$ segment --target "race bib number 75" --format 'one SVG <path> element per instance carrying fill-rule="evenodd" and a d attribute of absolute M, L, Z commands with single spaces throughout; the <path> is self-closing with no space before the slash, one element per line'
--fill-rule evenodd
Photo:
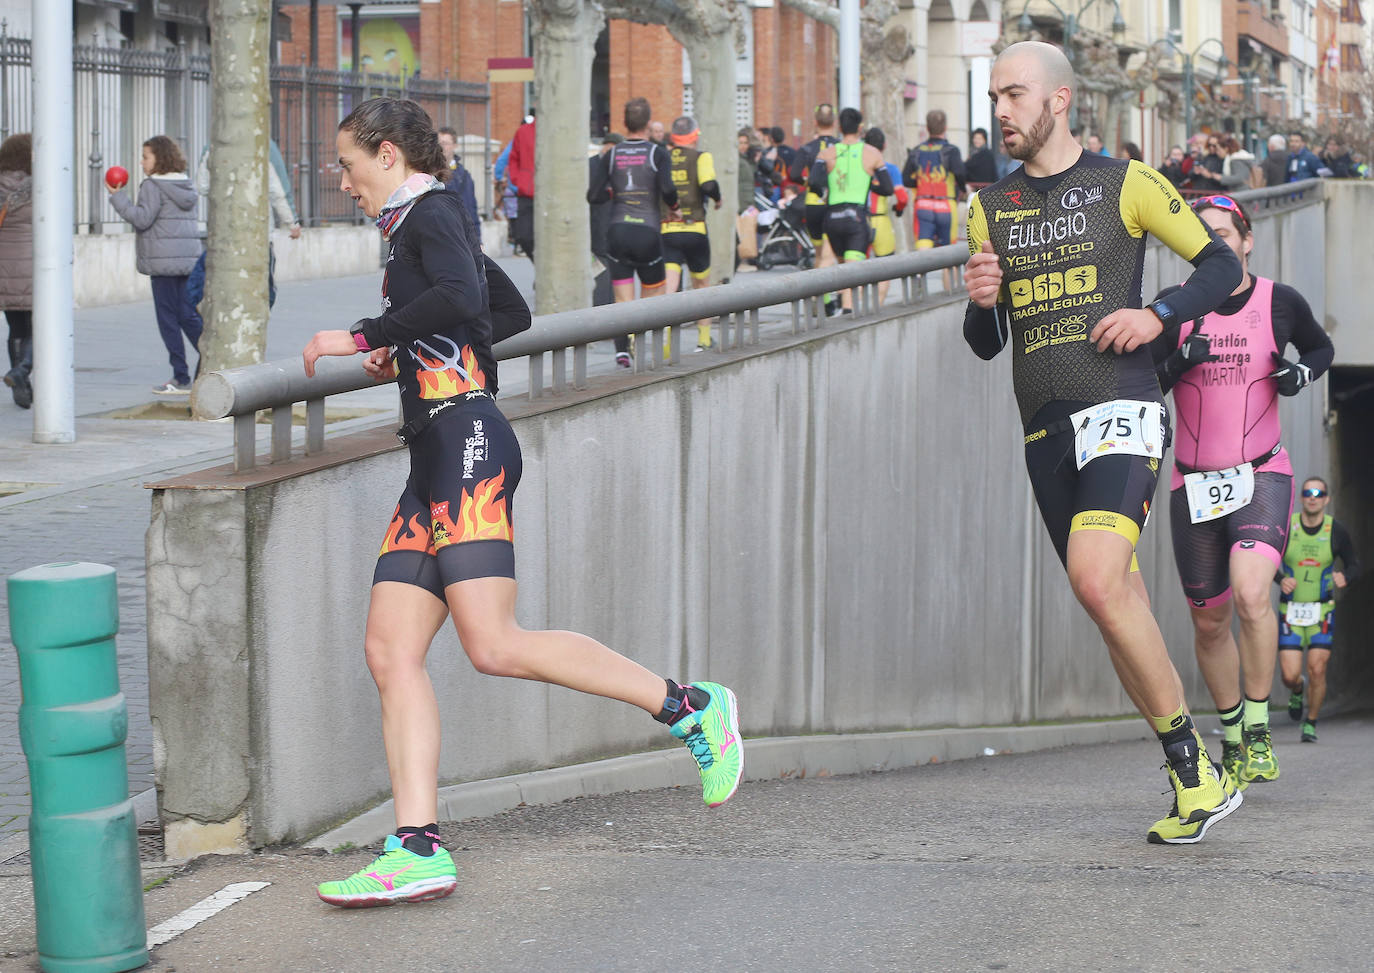
<path fill-rule="evenodd" d="M 1074 413 L 1070 418 L 1075 432 L 1075 454 L 1077 466 L 1080 470 L 1088 463 L 1104 455 L 1123 454 L 1140 455 L 1161 458 L 1163 451 L 1162 420 L 1162 407 L 1159 403 L 1133 400 L 1113 400 Z"/>

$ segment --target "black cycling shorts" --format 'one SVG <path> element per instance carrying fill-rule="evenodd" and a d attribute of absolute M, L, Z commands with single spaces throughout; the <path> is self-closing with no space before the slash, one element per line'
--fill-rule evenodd
<path fill-rule="evenodd" d="M 805 205 L 805 221 L 808 234 L 814 246 L 819 249 L 824 240 L 825 230 L 825 221 L 829 208 L 825 203 Z"/>
<path fill-rule="evenodd" d="M 514 578 L 512 499 L 523 469 L 520 448 L 510 424 L 488 393 L 472 392 L 458 405 L 442 411 L 410 444 L 411 471 L 382 544 L 372 582 L 393 581 L 418 585 L 443 600 L 445 588 L 455 582 L 486 577 Z"/>
<path fill-rule="evenodd" d="M 685 266 L 692 275 L 699 276 L 709 273 L 711 261 L 710 244 L 706 234 L 688 231 L 674 231 L 661 234 L 664 261 L 666 265 Z"/>
<path fill-rule="evenodd" d="M 1254 491 L 1251 501 L 1244 508 L 1217 519 L 1195 524 L 1190 521 L 1186 490 L 1182 487 L 1172 490 L 1170 504 L 1172 541 L 1177 566 L 1184 593 L 1192 606 L 1200 608 L 1226 602 L 1231 596 L 1229 563 L 1232 551 L 1253 550 L 1268 557 L 1278 571 L 1287 541 L 1293 492 L 1293 478 L 1289 473 L 1261 472 L 1254 473 Z"/>
<path fill-rule="evenodd" d="M 613 283 L 623 283 L 633 280 L 637 273 L 642 286 L 653 286 L 663 283 L 665 275 L 662 235 L 659 228 L 642 223 L 612 223 L 607 232 L 606 258 L 605 262 Z"/>
<path fill-rule="evenodd" d="M 1075 464 L 1074 431 L 1066 429 L 1046 435 L 1044 429 L 1091 404 L 1054 401 L 1041 408 L 1028 427 L 1024 458 L 1036 501 L 1061 563 L 1067 565 L 1067 540 L 1072 532 L 1090 529 L 1107 530 L 1127 538 L 1134 548 L 1147 521 L 1162 459 L 1129 454 L 1103 455 L 1090 460 L 1080 471 Z M 1138 569 L 1133 555 L 1131 570 Z"/>
<path fill-rule="evenodd" d="M 836 257 L 843 260 L 846 254 L 856 252 L 865 256 L 873 236 L 866 207 L 859 204 L 841 204 L 829 207 L 824 224 L 825 234 Z"/>

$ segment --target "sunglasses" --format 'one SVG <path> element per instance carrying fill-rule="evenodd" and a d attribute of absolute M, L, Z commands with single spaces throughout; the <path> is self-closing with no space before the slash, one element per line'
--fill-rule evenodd
<path fill-rule="evenodd" d="M 1194 209 L 1209 205 L 1236 213 L 1248 229 L 1250 225 L 1248 219 L 1237 202 L 1227 195 L 1214 195 L 1201 198 L 1193 201 L 1192 205 Z"/>
<path fill-rule="evenodd" d="M 1317 488 L 1309 488 L 1302 491 L 1302 496 L 1306 498 L 1319 498 L 1327 495 L 1327 491 Z"/>

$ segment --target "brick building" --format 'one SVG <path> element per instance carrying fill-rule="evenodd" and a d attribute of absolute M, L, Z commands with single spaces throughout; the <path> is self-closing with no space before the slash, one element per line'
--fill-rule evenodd
<path fill-rule="evenodd" d="M 525 57 L 532 51 L 523 4 L 506 0 L 423 0 L 417 3 L 372 3 L 359 8 L 360 62 L 378 73 L 419 72 L 422 78 L 486 81 L 487 58 Z M 810 138 L 815 105 L 836 96 L 835 36 L 831 29 L 780 3 L 745 5 L 746 50 L 737 63 L 736 124 L 781 125 L 795 144 Z M 690 71 L 685 53 L 665 28 L 609 20 L 596 46 L 588 108 L 589 137 L 606 127 L 620 131 L 622 106 L 632 96 L 648 97 L 656 118 L 666 123 L 691 108 Z M 348 7 L 322 4 L 318 7 L 318 68 L 351 68 L 351 15 Z M 519 82 L 503 82 L 492 85 L 491 128 L 493 138 L 504 142 L 518 126 L 533 87 Z M 276 53 L 281 64 L 302 64 L 309 60 L 309 7 L 282 6 L 282 15 L 290 22 Z"/>

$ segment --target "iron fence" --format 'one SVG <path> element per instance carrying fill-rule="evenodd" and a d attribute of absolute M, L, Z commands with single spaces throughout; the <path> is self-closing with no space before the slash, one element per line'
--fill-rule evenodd
<path fill-rule="evenodd" d="M 76 231 L 91 233 L 122 230 L 125 226 L 109 203 L 102 176 L 110 165 L 122 165 L 131 172 L 130 192 L 137 193 L 142 143 L 154 134 L 167 134 L 181 146 L 192 175 L 211 134 L 210 55 L 190 53 L 184 42 L 164 51 L 80 44 L 73 46 Z M 438 126 L 450 126 L 458 132 L 463 161 L 480 185 L 491 160 L 489 92 L 486 84 L 273 65 L 270 72 L 271 130 L 287 165 L 298 215 L 305 225 L 361 219 L 351 200 L 336 191 L 339 175 L 334 152 L 334 133 L 338 122 L 357 102 L 376 95 L 405 96 L 422 104 Z M 0 22 L 0 139 L 32 129 L 32 50 L 29 38 L 13 37 Z M 205 219 L 206 203 L 202 199 L 200 217 Z"/>

